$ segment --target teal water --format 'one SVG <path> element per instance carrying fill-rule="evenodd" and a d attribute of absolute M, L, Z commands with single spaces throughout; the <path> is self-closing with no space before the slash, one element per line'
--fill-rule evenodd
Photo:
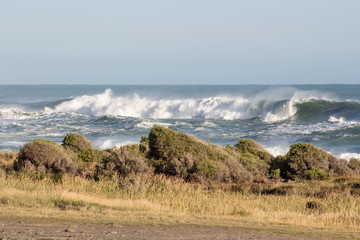
<path fill-rule="evenodd" d="M 0 151 L 9 151 L 21 149 L 22 145 L 34 139 L 41 138 L 49 139 L 60 143 L 66 133 L 73 132 L 85 135 L 97 147 L 102 149 L 140 141 L 141 136 L 146 135 L 154 124 L 162 125 L 178 131 L 189 133 L 207 141 L 223 145 L 229 144 L 233 145 L 241 138 L 254 138 L 274 154 L 284 154 L 291 144 L 301 142 L 312 143 L 340 157 L 360 157 L 360 85 L 308 85 L 286 86 L 251 85 L 221 86 L 210 85 L 152 86 L 125 86 L 35 85 L 0 85 Z"/>

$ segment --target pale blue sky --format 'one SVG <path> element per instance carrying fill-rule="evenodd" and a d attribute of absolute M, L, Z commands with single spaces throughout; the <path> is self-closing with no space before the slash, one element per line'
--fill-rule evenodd
<path fill-rule="evenodd" d="M 259 84 L 360 83 L 360 0 L 355 0 L 216 0 L 130 0 L 126 1 L 116 0 L 0 0 L 0 84 Z"/>

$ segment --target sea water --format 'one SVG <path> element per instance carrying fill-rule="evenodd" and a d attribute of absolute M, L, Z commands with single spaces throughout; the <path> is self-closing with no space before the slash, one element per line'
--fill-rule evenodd
<path fill-rule="evenodd" d="M 35 139 L 48 139 L 60 143 L 66 133 L 79 133 L 88 138 L 97 148 L 104 149 L 139 142 L 142 135 L 146 137 L 153 125 L 161 125 L 177 131 L 188 133 L 204 140 L 220 145 L 235 144 L 242 138 L 251 138 L 257 141 L 274 155 L 285 154 L 291 144 L 303 142 L 313 144 L 339 157 L 345 158 L 360 157 L 360 85 L 306 85 L 284 86 L 260 85 L 189 85 L 149 86 L 71 85 L 0 85 L 0 151 L 11 151 L 18 150 L 26 143 Z"/>

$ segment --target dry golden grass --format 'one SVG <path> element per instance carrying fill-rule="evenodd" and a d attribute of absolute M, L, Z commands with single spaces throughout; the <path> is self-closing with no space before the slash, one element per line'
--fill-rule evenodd
<path fill-rule="evenodd" d="M 14 162 L 18 155 L 18 152 L 0 152 L 0 169 L 7 170 L 12 170 Z"/>
<path fill-rule="evenodd" d="M 158 175 L 138 175 L 119 180 L 94 182 L 94 181 L 64 176 L 59 178 L 47 176 L 32 176 L 24 174 L 18 175 L 1 175 L 0 180 L 0 217 L 13 217 L 63 219 L 75 221 L 89 221 L 97 223 L 113 221 L 125 224 L 174 224 L 178 223 L 195 224 L 256 227 L 273 231 L 277 229 L 296 232 L 314 232 L 318 234 L 325 231 L 333 236 L 356 236 L 360 230 L 360 196 L 350 194 L 349 189 L 335 190 L 337 185 L 347 186 L 360 181 L 359 177 L 348 179 L 341 183 L 335 181 L 294 183 L 290 184 L 277 183 L 236 186 L 238 191 L 233 191 L 230 185 L 207 186 L 199 184 L 192 184 Z M 280 187 L 284 185 L 293 185 L 292 193 L 285 195 L 262 195 L 258 188 L 275 187 Z M 322 203 L 325 207 L 324 213 L 306 209 L 306 203 L 314 199 Z M 328 191 L 320 197 L 315 197 L 318 192 L 324 191 Z"/>

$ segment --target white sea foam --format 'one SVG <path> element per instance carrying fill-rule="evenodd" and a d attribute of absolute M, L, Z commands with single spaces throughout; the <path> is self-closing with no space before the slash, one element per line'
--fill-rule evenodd
<path fill-rule="evenodd" d="M 265 146 L 264 148 L 275 157 L 281 155 L 286 155 L 286 154 L 288 151 L 289 150 L 289 146 L 287 145 L 280 145 L 276 146 L 268 147 Z"/>
<path fill-rule="evenodd" d="M 32 118 L 36 113 L 28 113 L 23 110 L 19 108 L 15 108 L 9 107 L 11 108 L 4 108 L 0 109 L 0 119 L 15 119 L 19 120 Z"/>
<path fill-rule="evenodd" d="M 342 117 L 337 118 L 333 116 L 330 116 L 328 120 L 328 122 L 340 124 L 338 125 L 348 125 L 346 126 L 355 125 L 360 125 L 360 122 L 356 121 L 347 121 L 346 118 Z"/>
<path fill-rule="evenodd" d="M 288 96 L 279 97 L 277 93 L 268 92 L 254 96 L 253 100 L 240 96 L 216 96 L 204 98 L 170 99 L 157 99 L 146 96 L 140 96 L 137 94 L 122 96 L 115 96 L 110 88 L 102 93 L 93 95 L 84 95 L 62 103 L 56 106 L 52 111 L 61 112 L 71 112 L 95 116 L 101 116 L 108 115 L 141 118 L 168 119 L 189 119 L 198 118 L 227 120 L 259 118 L 267 122 L 275 122 L 284 120 L 296 114 L 296 103 L 303 102 L 312 99 L 328 99 L 318 93 L 310 91 L 303 91 L 292 93 Z"/>
<path fill-rule="evenodd" d="M 156 125 L 167 127 L 171 126 L 173 124 L 160 122 L 144 120 L 137 124 L 136 125 L 137 128 L 141 128 L 148 129 L 152 128 L 155 124 Z"/>
<path fill-rule="evenodd" d="M 339 158 L 348 160 L 352 158 L 360 159 L 360 153 L 343 153 L 339 155 Z"/>
<path fill-rule="evenodd" d="M 111 139 L 102 140 L 104 139 L 98 139 L 93 142 L 93 144 L 94 146 L 99 149 L 106 149 L 116 147 L 118 147 L 130 144 L 135 144 L 139 142 L 139 141 L 131 140 L 127 140 Z"/>

